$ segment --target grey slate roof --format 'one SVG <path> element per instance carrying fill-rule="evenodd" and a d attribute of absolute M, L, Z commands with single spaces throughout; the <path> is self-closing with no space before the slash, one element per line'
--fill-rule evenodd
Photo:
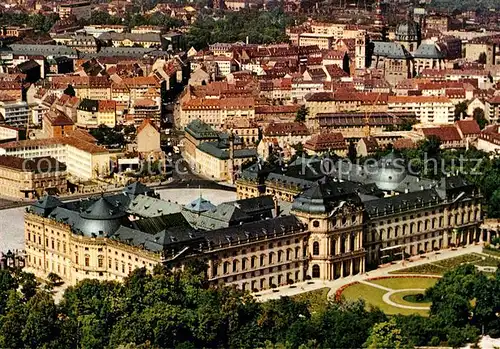
<path fill-rule="evenodd" d="M 341 201 L 348 201 L 354 203 L 358 203 L 361 201 L 355 191 L 355 186 L 350 182 L 342 182 L 330 181 L 316 184 L 299 195 L 298 195 L 293 204 L 292 209 L 297 211 L 306 212 L 314 214 L 318 214 L 331 212 L 334 208 L 338 206 Z"/>
<path fill-rule="evenodd" d="M 29 55 L 52 56 L 65 56 L 69 57 L 74 58 L 78 57 L 78 52 L 76 49 L 67 47 L 62 45 L 54 45 L 20 44 L 11 44 L 10 47 L 14 55 Z"/>
<path fill-rule="evenodd" d="M 304 225 L 294 216 L 283 216 L 275 218 L 263 220 L 220 229 L 212 230 L 204 233 L 204 237 L 210 246 L 214 247 L 221 246 L 240 241 L 253 240 L 267 236 L 277 234 L 285 234 L 304 229 Z"/>
<path fill-rule="evenodd" d="M 131 33 L 103 32 L 98 38 L 99 40 L 106 41 L 110 40 L 113 41 L 118 41 L 129 40 L 133 42 L 152 42 L 161 43 L 161 35 L 157 33 Z"/>
<path fill-rule="evenodd" d="M 57 198 L 53 196 L 47 195 L 34 202 L 29 208 L 32 212 L 46 217 L 51 210 L 62 205 L 62 202 Z"/>
<path fill-rule="evenodd" d="M 230 203 L 222 203 L 214 208 L 214 209 L 197 214 L 187 211 L 183 211 L 183 214 L 187 221 L 194 227 L 205 230 L 217 229 L 230 226 L 235 225 L 252 220 L 252 217 L 248 215 L 243 211 Z"/>
<path fill-rule="evenodd" d="M 233 205 L 249 215 L 257 214 L 265 211 L 269 211 L 273 210 L 275 205 L 274 200 L 272 195 L 264 195 L 266 196 L 261 196 L 233 201 L 228 203 Z"/>
<path fill-rule="evenodd" d="M 374 41 L 374 47 L 373 56 L 380 56 L 389 58 L 394 59 L 402 59 L 411 58 L 411 54 L 400 44 L 395 42 Z"/>
<path fill-rule="evenodd" d="M 413 57 L 418 58 L 441 59 L 445 56 L 441 51 L 437 45 L 433 43 L 422 43 L 417 49 L 417 50 L 412 53 Z"/>
<path fill-rule="evenodd" d="M 179 212 L 180 213 L 174 213 L 161 216 L 143 218 L 138 220 L 132 221 L 132 228 L 151 234 L 155 234 L 165 229 L 166 229 L 178 226 L 190 227 L 189 223 L 186 220 L 183 215 Z"/>
<path fill-rule="evenodd" d="M 195 119 L 188 124 L 185 128 L 186 133 L 187 132 L 196 139 L 218 139 L 218 132 L 214 130 L 211 126 L 205 123 L 199 119 Z"/>
<path fill-rule="evenodd" d="M 145 185 L 139 182 L 135 182 L 133 183 L 128 185 L 124 190 L 124 192 L 133 196 L 136 196 L 141 194 L 144 195 L 151 192 L 151 189 L 149 188 Z"/>
<path fill-rule="evenodd" d="M 200 195 L 197 199 L 194 200 L 190 203 L 184 206 L 184 209 L 192 212 L 199 213 L 215 209 L 217 207 L 214 205 L 209 201 L 205 199 Z"/>
<path fill-rule="evenodd" d="M 223 149 L 219 148 L 217 142 L 205 142 L 200 144 L 196 147 L 200 150 L 212 156 L 222 160 L 226 160 L 229 159 L 229 149 Z M 234 149 L 234 158 L 252 158 L 257 157 L 257 149 Z"/>
<path fill-rule="evenodd" d="M 96 53 L 92 52 L 80 53 L 82 58 L 103 57 L 117 57 L 138 58 L 142 58 L 150 52 L 154 50 L 153 48 L 133 47 L 103 47 Z"/>
<path fill-rule="evenodd" d="M 407 193 L 384 198 L 376 200 L 371 200 L 364 203 L 367 214 L 371 217 L 374 217 L 386 215 L 397 212 L 402 212 L 415 209 L 417 207 L 434 205 L 442 202 L 442 200 L 435 189 L 428 189 L 422 191 Z"/>
<path fill-rule="evenodd" d="M 143 195 L 139 195 L 133 199 L 128 206 L 127 212 L 134 215 L 142 217 L 155 217 L 162 216 L 168 214 L 177 213 L 182 211 L 182 206 L 176 203 L 155 198 Z"/>

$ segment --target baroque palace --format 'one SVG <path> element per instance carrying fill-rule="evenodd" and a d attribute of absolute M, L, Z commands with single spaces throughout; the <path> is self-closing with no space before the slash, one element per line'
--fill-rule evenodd
<path fill-rule="evenodd" d="M 189 260 L 200 258 L 208 264 L 208 279 L 215 284 L 234 284 L 245 290 L 255 291 L 309 279 L 331 280 L 364 272 L 366 268 L 403 255 L 408 256 L 455 245 L 470 244 L 491 239 L 491 235 L 478 229 L 482 223 L 481 196 L 477 189 L 459 177 L 446 177 L 439 181 L 432 181 L 412 176 L 397 166 L 398 158 L 391 154 L 369 167 L 355 166 L 344 172 L 340 163 L 333 164 L 326 175 L 319 173 L 324 164 L 318 160 L 305 165 L 300 160 L 284 169 L 274 169 L 257 164 L 244 171 L 237 182 L 238 200 L 215 205 L 201 197 L 184 206 L 160 199 L 151 189 L 139 183 L 130 184 L 122 193 L 65 203 L 52 196 L 46 196 L 26 209 L 25 232 L 27 267 L 41 278 L 52 272 L 71 285 L 85 278 L 120 280 L 136 268 L 145 267 L 151 271 L 158 262 L 176 269 Z"/>

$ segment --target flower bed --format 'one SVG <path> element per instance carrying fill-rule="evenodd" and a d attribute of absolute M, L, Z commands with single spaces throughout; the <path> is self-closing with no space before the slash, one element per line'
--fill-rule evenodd
<path fill-rule="evenodd" d="M 412 266 L 407 268 L 389 272 L 391 274 L 434 274 L 438 275 L 443 274 L 446 270 L 446 269 L 440 266 L 434 264 L 428 263 L 426 264 L 419 265 L 415 266 Z"/>

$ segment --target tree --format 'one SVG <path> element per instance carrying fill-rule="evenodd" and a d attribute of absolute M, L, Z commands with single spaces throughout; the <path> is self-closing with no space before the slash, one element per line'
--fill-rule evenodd
<path fill-rule="evenodd" d="M 57 310 L 51 294 L 43 291 L 39 291 L 27 302 L 26 307 L 27 315 L 24 327 L 21 333 L 21 337 L 26 346 L 32 348 L 36 348 L 46 346 L 53 341 L 59 334 L 57 315 Z"/>
<path fill-rule="evenodd" d="M 355 161 L 357 156 L 357 152 L 356 147 L 353 141 L 351 140 L 349 143 L 347 157 L 351 160 L 349 161 L 353 162 Z"/>
<path fill-rule="evenodd" d="M 20 334 L 23 329 L 27 314 L 25 305 L 19 293 L 14 290 L 10 290 L 8 294 L 8 299 L 5 307 L 0 307 L 0 314 L 4 311 L 5 315 L 0 315 L 0 348 L 19 348 L 24 346 Z"/>
<path fill-rule="evenodd" d="M 487 124 L 488 123 L 485 117 L 485 114 L 483 109 L 479 108 L 475 108 L 473 112 L 473 117 L 479 125 L 480 129 L 483 129 Z"/>
<path fill-rule="evenodd" d="M 487 209 L 488 214 L 488 218 L 500 218 L 500 189 L 496 189 L 491 196 L 490 200 L 488 202 L 488 211 Z"/>
<path fill-rule="evenodd" d="M 478 58 L 478 63 L 482 64 L 486 64 L 487 60 L 487 56 L 485 52 L 481 52 Z"/>
<path fill-rule="evenodd" d="M 298 110 L 296 114 L 295 121 L 298 122 L 305 122 L 309 113 L 308 107 L 307 109 L 304 104 Z"/>
<path fill-rule="evenodd" d="M 317 323 L 314 327 L 315 337 L 327 348 L 361 348 L 368 337 L 370 329 L 374 324 L 387 320 L 386 316 L 378 309 L 366 310 L 365 303 L 361 301 L 352 302 L 346 301 L 339 303 L 330 303 L 324 311 L 319 315 Z"/>
<path fill-rule="evenodd" d="M 419 148 L 425 155 L 426 153 L 428 158 L 436 158 L 440 153 L 441 140 L 436 136 L 432 135 L 428 137 L 424 140 L 424 141 L 420 143 Z"/>
<path fill-rule="evenodd" d="M 459 120 L 462 119 L 463 115 L 466 115 L 467 107 L 467 102 L 465 101 L 461 102 L 460 102 L 455 105 L 454 116 L 455 114 L 455 120 Z"/>
<path fill-rule="evenodd" d="M 4 269 L 0 270 L 0 315 L 2 314 L 2 310 L 5 309 L 6 303 L 9 296 L 9 291 L 14 290 L 16 289 L 18 285 L 17 281 L 11 274 L 8 270 L 2 270 Z"/>
<path fill-rule="evenodd" d="M 67 87 L 63 92 L 63 93 L 72 97 L 76 96 L 76 93 L 72 85 L 70 84 L 69 83 Z"/>
<path fill-rule="evenodd" d="M 408 346 L 401 334 L 401 330 L 397 326 L 395 318 L 389 321 L 383 322 L 374 325 L 370 332 L 370 335 L 367 340 L 365 344 L 370 349 L 396 348 L 396 349 L 408 347 Z"/>

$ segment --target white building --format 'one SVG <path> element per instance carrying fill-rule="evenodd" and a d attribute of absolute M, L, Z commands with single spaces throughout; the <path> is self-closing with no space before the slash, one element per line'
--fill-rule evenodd
<path fill-rule="evenodd" d="M 0 101 L 0 114 L 2 117 L 5 124 L 17 126 L 26 126 L 29 118 L 30 112 L 29 106 L 26 102 L 14 101 Z"/>
<path fill-rule="evenodd" d="M 8 155 L 29 158 L 50 156 L 61 162 L 66 164 L 68 174 L 80 180 L 89 180 L 100 176 L 109 174 L 110 160 L 110 154 L 108 150 L 102 147 L 86 141 L 72 137 L 65 137 L 63 138 L 56 138 L 16 141 L 0 144 L 0 155 Z"/>
<path fill-rule="evenodd" d="M 425 124 L 450 124 L 454 122 L 454 104 L 450 98 L 441 96 L 388 96 L 388 112 L 406 112 L 415 113 L 420 123 Z"/>

